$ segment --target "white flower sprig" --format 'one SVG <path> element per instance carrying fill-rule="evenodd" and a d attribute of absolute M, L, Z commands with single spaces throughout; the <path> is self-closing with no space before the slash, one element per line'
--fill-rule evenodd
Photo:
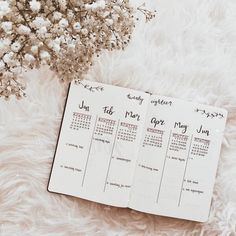
<path fill-rule="evenodd" d="M 129 5 L 129 0 L 41 0 L 43 1 L 33 0 L 29 1 L 23 0 L 0 0 L 0 97 L 9 98 L 12 94 L 19 98 L 25 96 L 25 86 L 21 78 L 22 72 L 26 69 L 38 68 L 45 64 L 49 65 L 51 69 L 57 73 L 60 79 L 70 81 L 76 78 L 82 78 L 92 64 L 95 55 L 99 56 L 102 50 L 124 49 L 127 44 L 129 43 L 134 26 L 133 8 Z M 138 10 L 146 12 L 142 7 Z"/>

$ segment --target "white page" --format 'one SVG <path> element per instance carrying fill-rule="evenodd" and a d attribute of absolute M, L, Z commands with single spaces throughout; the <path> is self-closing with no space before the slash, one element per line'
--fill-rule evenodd
<path fill-rule="evenodd" d="M 221 142 L 226 120 L 227 112 L 223 109 L 187 102 L 177 99 L 152 95 L 147 114 L 145 126 L 134 179 L 129 206 L 134 209 L 145 212 L 162 215 L 198 221 L 206 221 L 208 218 L 217 165 L 220 152 Z"/>
<path fill-rule="evenodd" d="M 55 156 L 49 183 L 48 190 L 52 192 L 62 193 L 98 202 L 116 206 L 127 206 L 136 163 L 138 148 L 140 144 L 144 122 L 150 96 L 145 93 L 129 89 L 83 80 L 71 83 L 70 89 Z"/>

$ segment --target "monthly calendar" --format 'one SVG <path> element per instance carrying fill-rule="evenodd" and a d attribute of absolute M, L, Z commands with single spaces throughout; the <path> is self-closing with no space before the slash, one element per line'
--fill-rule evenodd
<path fill-rule="evenodd" d="M 128 207 L 138 211 L 154 214 L 191 220 L 202 222 L 207 221 L 210 209 L 213 189 L 223 134 L 227 116 L 227 111 L 221 108 L 204 105 L 173 98 L 160 96 L 125 88 L 83 80 L 74 80 L 70 85 L 59 134 L 47 191 L 74 196 L 109 205 L 120 207 Z"/>
<path fill-rule="evenodd" d="M 91 121 L 90 123 L 91 119 L 91 115 L 84 114 L 82 113 L 74 112 L 73 115 L 72 120 L 70 126 L 70 128 L 74 130 L 85 129 L 89 129 L 90 127 Z"/>

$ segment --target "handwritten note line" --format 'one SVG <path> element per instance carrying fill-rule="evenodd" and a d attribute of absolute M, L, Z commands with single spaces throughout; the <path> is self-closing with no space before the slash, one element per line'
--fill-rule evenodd
<path fill-rule="evenodd" d="M 98 116 L 96 116 L 96 120 L 94 126 L 91 139 L 88 153 L 85 167 L 82 181 L 82 188 L 84 183 L 86 173 L 87 171 L 88 163 L 90 155 L 91 148 L 92 146 L 92 142 L 94 138 L 94 134 L 95 130 L 97 124 Z"/>
<path fill-rule="evenodd" d="M 179 199 L 178 206 L 180 206 L 183 189 L 183 186 L 186 173 L 188 162 L 191 148 L 192 144 L 192 140 L 193 136 L 192 134 L 191 137 L 190 144 L 187 157 L 185 167 L 183 176 L 182 185 L 181 187 Z"/>
<path fill-rule="evenodd" d="M 172 132 L 172 131 L 171 129 L 169 136 L 167 147 L 165 155 L 165 158 L 163 167 L 162 171 L 161 178 L 159 186 L 158 191 L 156 202 L 158 204 L 159 197 L 162 183 L 164 172 L 165 167 L 167 158 L 168 151 L 171 138 Z"/>
<path fill-rule="evenodd" d="M 105 192 L 107 183 L 108 176 L 110 171 L 111 161 L 113 154 L 114 149 L 116 140 L 117 138 L 118 131 L 120 122 L 120 120 L 118 120 L 116 131 L 116 133 L 114 139 L 112 148 L 111 152 L 110 161 L 109 159 L 109 164 L 106 176 L 104 187 L 103 192 Z"/>

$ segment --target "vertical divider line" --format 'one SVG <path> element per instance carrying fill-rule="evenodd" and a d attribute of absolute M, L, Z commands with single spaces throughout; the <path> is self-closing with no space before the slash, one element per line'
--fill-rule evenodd
<path fill-rule="evenodd" d="M 170 130 L 170 132 L 168 142 L 166 151 L 165 156 L 164 164 L 162 169 L 161 180 L 159 186 L 157 197 L 156 202 L 158 204 L 159 197 L 162 183 L 164 172 L 165 167 L 166 163 L 167 156 L 170 142 L 171 137 L 172 133 L 172 130 Z"/>
<path fill-rule="evenodd" d="M 120 122 L 120 120 L 118 120 L 118 122 L 116 132 L 114 139 L 112 148 L 111 152 L 110 161 L 109 159 L 109 164 L 106 176 L 104 187 L 103 191 L 104 193 L 106 189 L 107 181 L 110 170 L 111 161 L 115 145 L 115 144 L 117 137 L 118 130 Z"/>
<path fill-rule="evenodd" d="M 94 139 L 94 134 L 97 122 L 98 116 L 97 114 L 96 119 L 93 130 L 90 143 L 89 149 L 86 162 L 84 173 L 82 181 L 82 188 L 84 183 L 86 172 L 87 172 L 87 168 L 90 155 L 91 148 L 93 139 Z"/>
<path fill-rule="evenodd" d="M 184 171 L 182 183 L 181 188 L 179 199 L 178 204 L 178 208 L 180 205 L 182 195 L 183 185 L 186 173 L 187 166 L 188 164 L 189 156 L 192 144 L 193 133 L 191 136 L 190 144 L 187 157 L 186 163 Z"/>

